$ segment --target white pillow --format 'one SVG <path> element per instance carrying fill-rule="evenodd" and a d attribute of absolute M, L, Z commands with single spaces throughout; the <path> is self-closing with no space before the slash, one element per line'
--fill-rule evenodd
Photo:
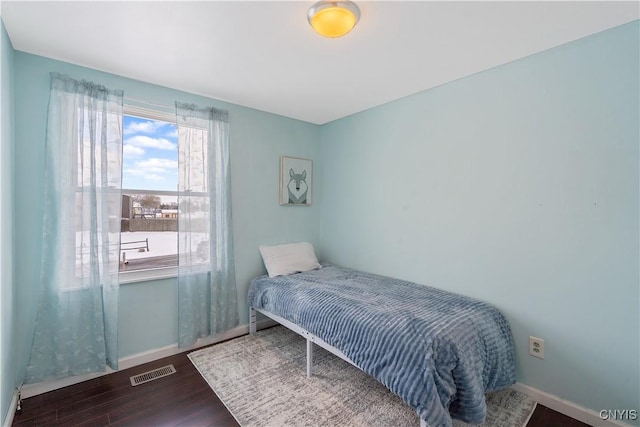
<path fill-rule="evenodd" d="M 313 246 L 309 243 L 305 242 L 272 246 L 268 246 L 260 245 L 259 249 L 265 266 L 267 270 L 269 277 L 273 277 L 317 269 L 321 267 L 316 257 Z"/>

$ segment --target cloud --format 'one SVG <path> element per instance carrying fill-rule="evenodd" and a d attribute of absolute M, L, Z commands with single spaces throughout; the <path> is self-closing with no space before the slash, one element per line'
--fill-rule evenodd
<path fill-rule="evenodd" d="M 164 137 L 165 136 L 172 138 L 177 138 L 178 136 L 178 132 L 177 127 L 173 126 L 172 127 L 168 132 L 164 133 Z"/>
<path fill-rule="evenodd" d="M 139 157 L 144 155 L 145 154 L 145 150 L 139 147 L 128 144 L 123 145 L 123 155 L 130 157 Z"/>
<path fill-rule="evenodd" d="M 154 138 L 147 136 L 140 135 L 136 135 L 125 140 L 125 146 L 129 145 L 137 147 L 153 148 L 163 150 L 169 150 L 173 151 L 177 150 L 177 144 L 170 141 L 164 138 Z"/>
<path fill-rule="evenodd" d="M 147 174 L 146 176 L 145 174 L 145 179 L 151 181 L 161 181 L 165 180 L 165 177 L 155 174 Z"/>
<path fill-rule="evenodd" d="M 178 162 L 170 159 L 154 158 L 139 160 L 134 162 L 133 165 L 124 169 L 124 176 L 137 177 L 147 182 L 151 182 L 168 181 L 173 182 L 177 176 Z"/>
<path fill-rule="evenodd" d="M 150 134 L 154 134 L 161 128 L 167 125 L 167 123 L 159 121 L 153 121 L 149 121 L 137 122 L 130 122 L 124 130 L 124 134 L 127 135 L 142 133 Z"/>
<path fill-rule="evenodd" d="M 167 180 L 167 177 L 154 173 L 149 173 L 148 171 L 144 171 L 136 169 L 125 169 L 124 171 L 125 175 L 129 174 L 132 178 L 133 176 L 141 178 L 145 182 L 152 182 L 150 181 L 156 182 L 163 181 Z"/>
<path fill-rule="evenodd" d="M 147 172 L 162 173 L 177 173 L 178 165 L 178 161 L 168 159 L 156 158 L 151 158 L 146 160 L 136 161 L 135 164 L 136 168 Z"/>
<path fill-rule="evenodd" d="M 127 168 L 123 171 L 125 175 L 137 176 L 141 176 L 145 175 L 145 172 L 141 170 L 137 169 Z"/>
<path fill-rule="evenodd" d="M 177 127 L 175 123 L 153 120 L 139 122 L 135 121 L 129 122 L 124 130 L 124 135 L 131 135 L 146 134 L 154 136 L 164 136 L 170 138 L 177 138 Z"/>

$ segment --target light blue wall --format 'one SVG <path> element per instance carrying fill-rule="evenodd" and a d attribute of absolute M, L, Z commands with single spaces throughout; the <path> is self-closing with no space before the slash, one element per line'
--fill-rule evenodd
<path fill-rule="evenodd" d="M 41 57 L 5 49 L 10 44 L 2 28 L 2 158 L 2 206 L 14 204 L 13 217 L 2 208 L 1 220 L 12 218 L 17 233 L 12 253 L 6 253 L 8 239 L 2 236 L 2 417 L 7 410 L 13 385 L 4 380 L 20 378 L 26 364 L 39 272 L 43 153 L 50 70 L 124 89 L 126 96 L 168 106 L 176 100 L 230 110 L 235 249 L 241 323 L 246 323 L 245 295 L 249 279 L 264 272 L 257 249 L 259 244 L 307 240 L 317 245 L 320 259 L 424 283 L 491 301 L 509 317 L 517 344 L 519 381 L 593 409 L 637 407 L 639 399 L 639 233 L 638 26 L 636 22 L 319 127 L 310 124 Z M 164 280 L 123 286 L 121 292 L 121 357 L 170 345 L 176 341 L 174 280 Z M 281 154 L 314 159 L 314 206 L 302 208 L 278 206 L 278 159 Z M 545 338 L 546 359 L 542 361 L 526 356 L 528 335 Z M 13 91 L 13 118 L 4 108 L 11 98 L 7 93 Z M 13 156 L 14 179 L 5 152 Z M 7 338 L 13 355 L 5 355 Z M 6 148 L 7 135 L 16 142 Z"/>
<path fill-rule="evenodd" d="M 319 126 L 259 111 L 121 77 L 21 52 L 15 52 L 15 192 L 20 195 L 15 201 L 16 225 L 19 236 L 15 244 L 15 280 L 21 284 L 18 294 L 21 318 L 16 328 L 25 365 L 29 349 L 26 341 L 32 331 L 39 269 L 38 265 L 41 243 L 44 143 L 49 87 L 49 72 L 54 71 L 125 90 L 125 97 L 170 106 L 177 100 L 204 106 L 213 106 L 229 110 L 235 258 L 241 324 L 248 324 L 246 293 L 250 279 L 265 272 L 258 250 L 259 244 L 273 244 L 291 241 L 309 241 L 317 244 L 318 207 L 281 207 L 278 202 L 279 158 L 282 154 L 316 160 L 319 154 Z M 122 285 L 120 295 L 120 358 L 174 344 L 177 340 L 175 279 Z"/>
<path fill-rule="evenodd" d="M 500 308 L 510 319 L 516 343 L 518 381 L 598 411 L 604 408 L 637 408 L 640 400 L 639 352 L 639 28 L 638 21 L 322 126 L 321 172 L 318 183 L 321 209 L 320 250 L 326 261 L 431 285 L 486 300 Z M 534 359 L 527 354 L 529 334 L 545 339 L 545 360 Z"/>
<path fill-rule="evenodd" d="M 13 222 L 13 173 L 12 162 L 13 140 L 13 117 L 11 105 L 13 98 L 13 73 L 14 51 L 3 23 L 0 19 L 0 174 L 0 322 L 0 424 L 4 425 L 17 381 L 16 373 L 20 360 L 12 350 L 16 335 L 14 330 L 16 314 L 18 310 L 15 301 L 15 282 L 13 276 L 12 236 Z"/>

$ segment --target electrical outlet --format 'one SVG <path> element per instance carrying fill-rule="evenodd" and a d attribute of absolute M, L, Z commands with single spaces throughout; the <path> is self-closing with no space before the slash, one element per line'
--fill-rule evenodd
<path fill-rule="evenodd" d="M 542 359 L 544 359 L 544 340 L 536 337 L 530 336 L 529 339 L 529 355 Z"/>

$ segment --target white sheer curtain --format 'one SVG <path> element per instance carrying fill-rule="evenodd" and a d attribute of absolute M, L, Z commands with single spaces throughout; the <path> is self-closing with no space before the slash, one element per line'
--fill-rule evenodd
<path fill-rule="evenodd" d="M 183 347 L 194 344 L 197 339 L 229 330 L 238 324 L 237 295 L 233 249 L 231 210 L 231 188 L 229 166 L 229 135 L 228 112 L 212 108 L 200 108 L 193 105 L 176 103 L 179 155 L 178 202 L 178 247 L 179 345 Z"/>
<path fill-rule="evenodd" d="M 51 72 L 51 86 L 46 139 L 43 244 L 38 308 L 31 354 L 27 369 L 26 383 L 105 370 L 107 365 L 117 370 L 118 359 L 117 340 L 119 248 L 120 243 L 122 134 L 123 92 L 82 80 L 80 81 Z"/>

